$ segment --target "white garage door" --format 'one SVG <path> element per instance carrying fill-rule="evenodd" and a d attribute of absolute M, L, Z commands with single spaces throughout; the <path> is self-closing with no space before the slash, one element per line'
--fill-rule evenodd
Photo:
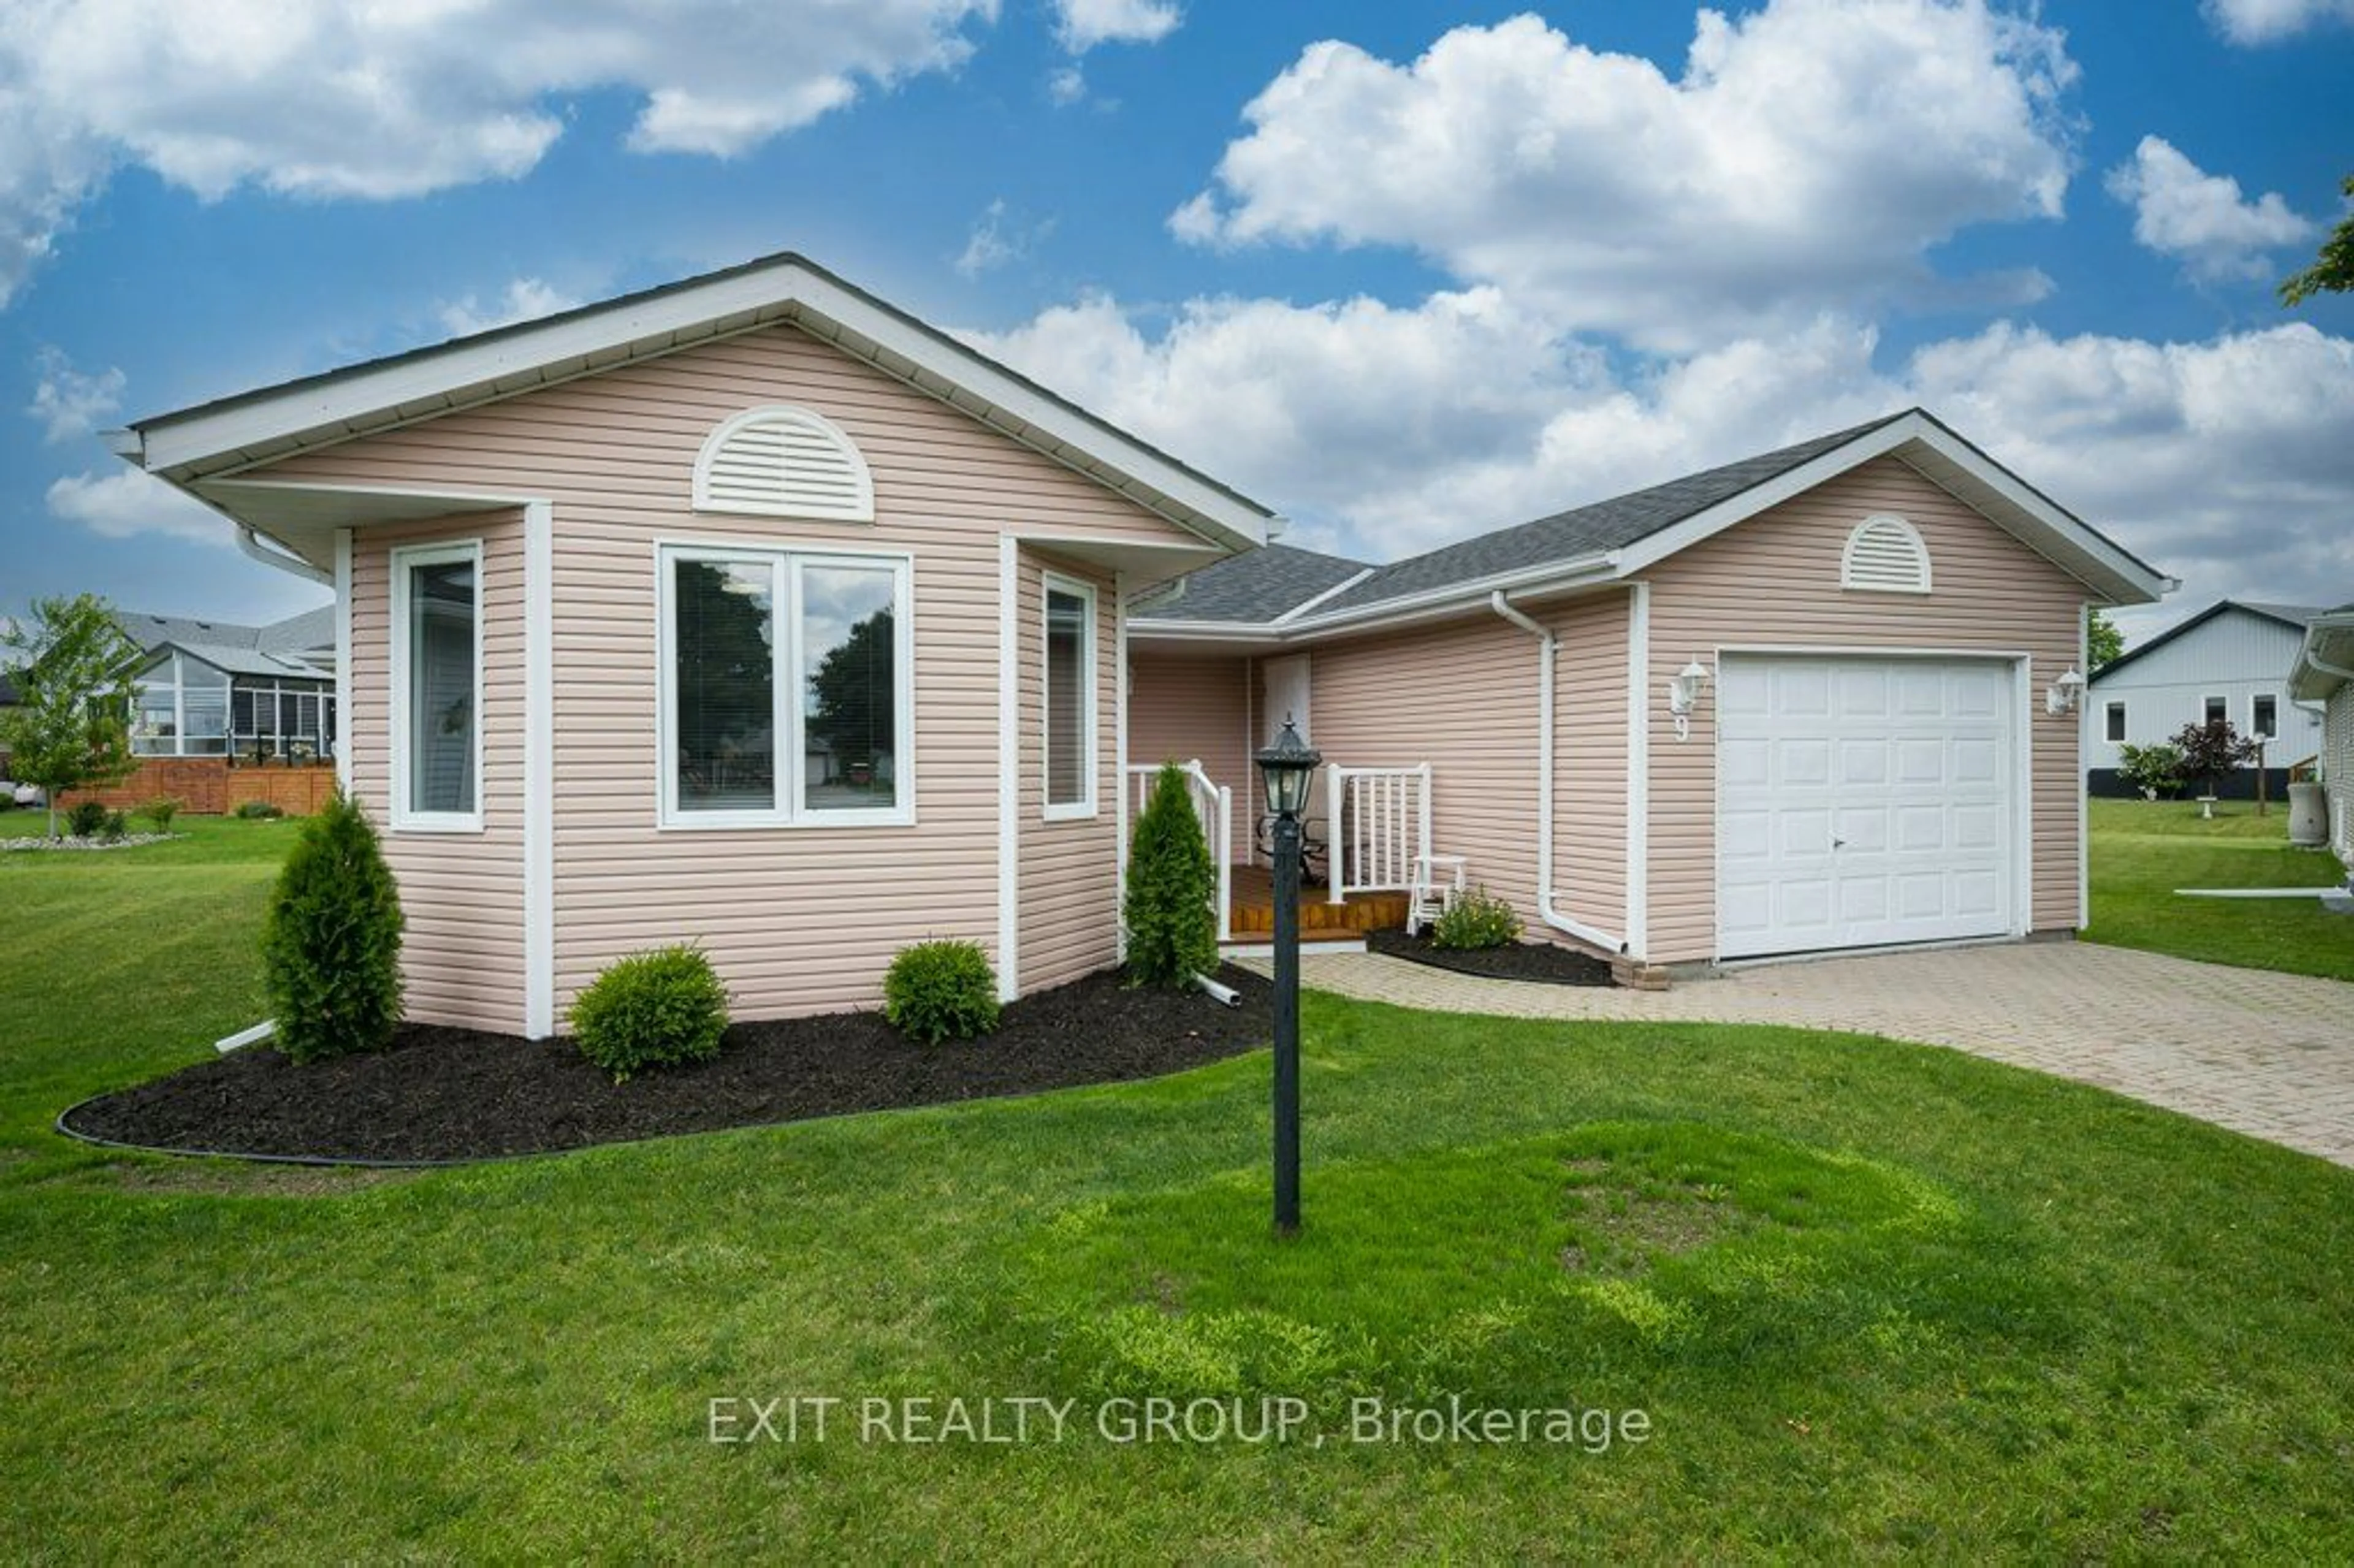
<path fill-rule="evenodd" d="M 2007 662 L 1725 656 L 1719 673 L 1718 954 L 1730 958 L 2000 935 L 2013 930 L 2015 805 L 2011 668 Z"/>

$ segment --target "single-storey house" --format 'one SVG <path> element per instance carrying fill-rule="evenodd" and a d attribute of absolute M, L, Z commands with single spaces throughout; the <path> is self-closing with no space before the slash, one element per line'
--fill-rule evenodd
<path fill-rule="evenodd" d="M 2299 702 L 2319 704 L 2323 711 L 2323 736 L 2319 757 L 2328 817 L 2330 846 L 2354 874 L 2354 603 L 2316 613 L 2307 622 L 2286 683 L 2289 694 Z"/>
<path fill-rule="evenodd" d="M 2263 740 L 2269 798 L 2282 800 L 2290 768 L 2314 757 L 2322 737 L 2319 714 L 2289 702 L 2284 676 L 2316 608 L 2224 599 L 2172 626 L 2092 673 L 2084 723 L 2090 789 L 2096 795 L 2131 796 L 2135 788 L 2119 776 L 2122 747 L 2167 743 L 2186 727 L 2227 719 L 2240 736 Z M 2250 767 L 2221 783 L 2224 794 L 2242 799 L 2256 794 L 2257 773 Z"/>
<path fill-rule="evenodd" d="M 928 935 L 981 941 L 1008 997 L 1077 977 L 1116 959 L 1122 848 L 1140 776 L 1163 758 L 1193 761 L 1208 802 L 1243 801 L 1225 860 L 1251 856 L 1252 747 L 1292 713 L 1330 761 L 1322 815 L 1335 895 L 1401 885 L 1417 857 L 1450 853 L 1550 934 L 1648 965 L 1910 941 L 2069 930 L 2083 922 L 2082 763 L 2073 713 L 2086 605 L 2148 601 L 2172 584 L 1919 410 L 1383 567 L 1271 548 L 1269 511 L 799 257 L 790 255 L 140 422 L 118 440 L 122 456 L 225 512 L 256 548 L 335 580 L 345 781 L 382 826 L 408 914 L 411 1015 L 545 1036 L 571 996 L 615 957 L 663 941 L 700 941 L 748 1017 L 872 1004 L 891 956 Z"/>
<path fill-rule="evenodd" d="M 261 627 L 119 610 L 113 619 L 143 652 L 133 678 L 133 752 L 143 758 L 228 757 L 257 764 L 267 761 L 312 762 L 333 758 L 335 729 L 335 683 L 333 665 L 334 611 L 325 607 Z"/>

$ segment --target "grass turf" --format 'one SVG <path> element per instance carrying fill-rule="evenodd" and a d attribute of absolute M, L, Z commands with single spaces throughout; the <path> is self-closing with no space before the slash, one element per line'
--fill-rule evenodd
<path fill-rule="evenodd" d="M 2328 851 L 2292 848 L 2287 842 L 2287 809 L 2277 801 L 2260 818 L 2252 801 L 2219 801 L 2212 820 L 2202 820 L 2195 801 L 2090 800 L 2091 920 L 2084 939 L 2225 964 L 2354 980 L 2354 918 L 2324 911 L 2318 899 L 2219 899 L 2179 896 L 2176 889 L 2326 885 L 2345 881 L 2346 869 Z"/>
<path fill-rule="evenodd" d="M 741 1552 L 1063 1559 L 1862 1555 L 2341 1558 L 2353 1550 L 2354 1172 L 2097 1093 L 1936 1050 L 1807 1032 L 1701 1026 L 1587 1027 L 1429 1016 L 1311 995 L 1306 1007 L 1307 1234 L 1278 1245 L 1265 1231 L 1266 1056 L 1256 1054 L 1158 1083 L 695 1139 L 398 1180 L 114 1158 L 54 1139 L 46 1121 L 67 1099 L 190 1059 L 255 1014 L 252 938 L 283 826 L 196 821 L 194 840 L 154 850 L 0 861 L 0 900 L 18 915 L 0 988 L 0 1555 L 42 1558 L 694 1558 Z M 1080 1409 L 1064 1443 L 865 1443 L 842 1416 L 826 1442 L 711 1444 L 712 1397 L 1112 1397 L 1115 1391 L 1299 1395 L 1330 1443 L 1110 1442 Z M 1494 1404 L 1643 1410 L 1648 1442 L 1347 1442 L 1348 1399 L 1458 1393 Z"/>

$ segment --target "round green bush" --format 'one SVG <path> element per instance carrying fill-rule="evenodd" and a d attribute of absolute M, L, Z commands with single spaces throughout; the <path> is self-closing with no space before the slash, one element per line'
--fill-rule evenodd
<path fill-rule="evenodd" d="M 899 952 L 884 979 L 885 1019 L 907 1036 L 926 1044 L 984 1034 L 996 1028 L 1000 1014 L 993 972 L 979 945 L 964 940 L 938 939 L 918 943 Z"/>
<path fill-rule="evenodd" d="M 72 836 L 85 839 L 97 838 L 102 833 L 109 816 L 109 809 L 98 800 L 84 800 L 72 807 L 67 815 L 68 828 Z"/>
<path fill-rule="evenodd" d="M 1464 950 L 1496 948 L 1517 939 L 1522 925 L 1509 902 L 1488 895 L 1483 886 L 1476 886 L 1458 896 L 1434 922 L 1431 934 L 1432 945 L 1442 948 Z"/>
<path fill-rule="evenodd" d="M 588 1059 L 620 1082 L 642 1069 L 707 1060 L 718 1054 L 728 1021 L 726 991 L 705 955 L 692 946 L 677 945 L 621 958 L 609 966 L 574 1001 L 567 1018 L 578 1047 Z"/>

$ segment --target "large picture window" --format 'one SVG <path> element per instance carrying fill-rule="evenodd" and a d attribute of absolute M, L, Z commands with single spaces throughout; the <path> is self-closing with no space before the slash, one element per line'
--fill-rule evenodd
<path fill-rule="evenodd" d="M 481 546 L 478 540 L 455 544 L 395 548 L 391 553 L 392 608 L 394 827 L 428 831 L 478 831 L 482 825 L 480 791 L 482 681 Z"/>
<path fill-rule="evenodd" d="M 1086 584 L 1049 575 L 1044 583 L 1044 732 L 1045 812 L 1050 817 L 1092 816 L 1096 810 L 1095 591 Z"/>
<path fill-rule="evenodd" d="M 906 823 L 913 821 L 908 568 L 904 558 L 675 546 L 661 550 L 663 697 L 661 819 L 665 826 L 748 826 Z"/>

